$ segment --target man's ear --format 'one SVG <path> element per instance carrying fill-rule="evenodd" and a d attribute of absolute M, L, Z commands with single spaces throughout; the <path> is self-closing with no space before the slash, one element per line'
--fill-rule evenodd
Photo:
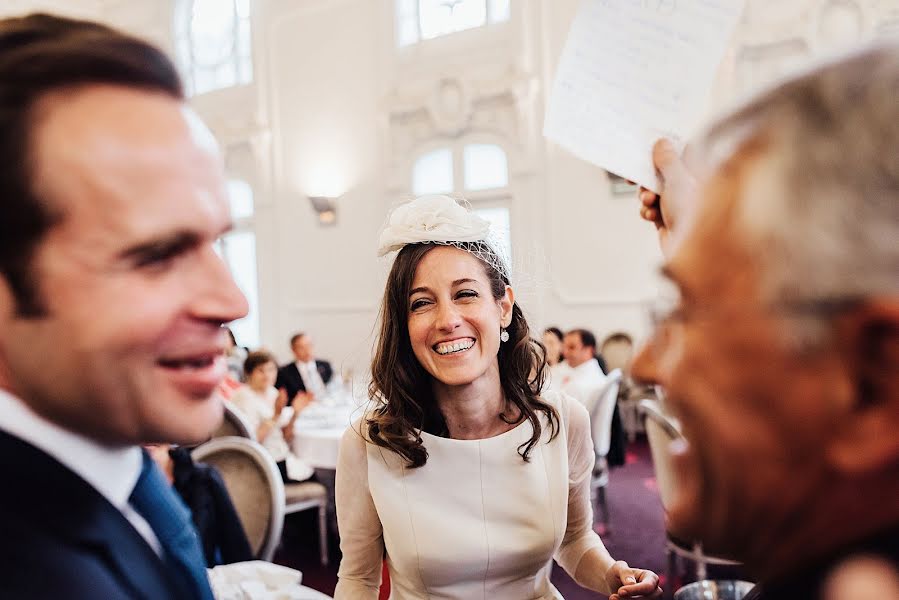
<path fill-rule="evenodd" d="M 837 321 L 836 342 L 841 345 L 840 352 L 845 356 L 853 382 L 853 396 L 851 405 L 843 416 L 827 446 L 826 455 L 834 468 L 847 473 L 861 474 L 882 469 L 890 465 L 899 465 L 899 298 L 886 298 L 865 303 L 860 309 Z"/>

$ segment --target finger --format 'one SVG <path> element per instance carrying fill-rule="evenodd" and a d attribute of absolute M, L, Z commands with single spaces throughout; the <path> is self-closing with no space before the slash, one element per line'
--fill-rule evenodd
<path fill-rule="evenodd" d="M 668 179 L 672 173 L 678 170 L 684 169 L 684 164 L 680 154 L 677 150 L 672 141 L 666 138 L 661 138 L 654 143 L 652 151 L 652 156 L 653 162 L 663 179 Z"/>
<path fill-rule="evenodd" d="M 659 220 L 659 214 L 657 209 L 651 208 L 645 208 L 641 210 L 641 217 L 648 221 L 654 222 Z"/>
<path fill-rule="evenodd" d="M 642 204 L 646 206 L 651 206 L 657 203 L 659 196 L 653 192 L 649 190 L 644 190 L 640 192 L 639 198 Z"/>
<path fill-rule="evenodd" d="M 651 571 L 639 569 L 628 569 L 626 572 L 622 570 L 621 579 L 626 585 L 619 588 L 618 593 L 623 596 L 628 597 L 638 596 L 645 597 L 654 594 L 659 587 L 659 583 L 658 576 Z"/>

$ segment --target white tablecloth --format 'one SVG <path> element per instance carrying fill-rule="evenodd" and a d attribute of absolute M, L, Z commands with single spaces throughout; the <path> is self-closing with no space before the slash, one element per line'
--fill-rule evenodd
<path fill-rule="evenodd" d="M 298 428 L 295 432 L 293 442 L 293 449 L 295 454 L 312 467 L 326 469 L 336 469 L 340 439 L 348 426 L 310 429 Z"/>
<path fill-rule="evenodd" d="M 294 453 L 312 467 L 323 469 L 336 469 L 340 441 L 345 431 L 362 412 L 360 408 L 349 403 L 344 403 L 337 406 L 321 405 L 314 403 L 303 411 L 296 421 L 292 446 Z"/>

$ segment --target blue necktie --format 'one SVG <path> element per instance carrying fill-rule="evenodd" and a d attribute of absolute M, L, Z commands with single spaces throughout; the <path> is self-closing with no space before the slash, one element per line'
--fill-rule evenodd
<path fill-rule="evenodd" d="M 203 551 L 189 511 L 164 477 L 148 453 L 144 452 L 142 473 L 129 499 L 130 503 L 149 524 L 163 547 L 165 561 L 183 590 L 190 590 L 190 597 L 205 600 L 213 600 L 213 594 L 209 585 Z"/>

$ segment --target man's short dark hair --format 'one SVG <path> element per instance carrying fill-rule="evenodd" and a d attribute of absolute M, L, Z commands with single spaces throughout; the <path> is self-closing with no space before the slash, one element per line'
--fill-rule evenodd
<path fill-rule="evenodd" d="M 250 352 L 244 362 L 244 373 L 249 376 L 254 371 L 261 366 L 270 363 L 277 364 L 273 354 L 264 350 L 259 350 Z"/>
<path fill-rule="evenodd" d="M 596 347 L 596 339 L 594 335 L 591 331 L 581 328 L 569 330 L 566 335 L 574 334 L 578 335 L 583 346 L 590 347 L 595 351 Z"/>
<path fill-rule="evenodd" d="M 290 339 L 290 348 L 293 349 L 297 341 L 306 336 L 306 334 L 302 332 L 298 332 L 300 333 L 295 333 Z"/>
<path fill-rule="evenodd" d="M 183 99 L 183 87 L 174 66 L 163 52 L 146 42 L 97 23 L 41 14 L 33 14 L 23 17 L 0 19 L 0 273 L 8 282 L 16 300 L 18 314 L 25 316 L 41 316 L 44 312 L 38 289 L 31 272 L 31 261 L 42 236 L 63 217 L 35 195 L 32 179 L 35 166 L 32 131 L 36 118 L 35 109 L 40 100 L 54 92 L 92 84 L 109 84 L 164 93 L 177 99 Z"/>

